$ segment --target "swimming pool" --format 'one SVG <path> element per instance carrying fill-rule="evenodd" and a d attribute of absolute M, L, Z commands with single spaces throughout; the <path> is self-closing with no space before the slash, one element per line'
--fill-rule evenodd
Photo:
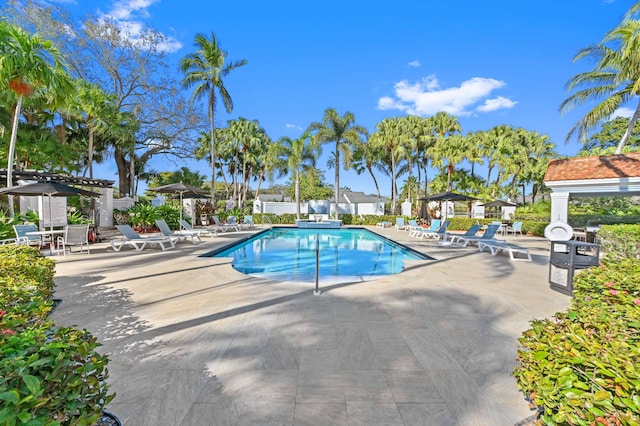
<path fill-rule="evenodd" d="M 359 281 L 401 272 L 406 260 L 424 260 L 430 258 L 393 242 L 365 229 L 359 228 L 324 229 L 272 228 L 234 246 L 209 253 L 213 257 L 232 257 L 232 266 L 240 272 L 279 281 L 292 281 L 315 282 L 316 266 L 316 245 L 319 241 L 319 279 L 323 282 L 332 282 Z"/>

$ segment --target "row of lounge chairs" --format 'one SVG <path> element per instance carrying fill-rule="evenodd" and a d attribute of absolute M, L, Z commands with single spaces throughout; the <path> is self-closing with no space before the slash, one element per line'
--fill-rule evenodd
<path fill-rule="evenodd" d="M 424 228 L 417 225 L 407 224 L 404 229 L 408 230 L 411 237 L 419 238 L 440 240 L 438 244 L 447 245 L 456 245 L 466 247 L 470 245 L 477 245 L 480 251 L 487 249 L 495 256 L 500 252 L 505 252 L 509 254 L 511 260 L 517 261 L 518 260 L 531 261 L 532 259 L 528 249 L 505 241 L 496 239 L 495 236 L 497 232 L 501 231 L 502 224 L 491 224 L 487 226 L 482 235 L 477 235 L 481 228 L 480 224 L 474 224 L 465 232 L 461 234 L 447 232 L 450 221 L 443 221 L 435 218 L 429 228 Z"/>
<path fill-rule="evenodd" d="M 175 244 L 179 242 L 189 240 L 194 244 L 201 242 L 203 236 L 215 237 L 218 232 L 239 231 L 243 228 L 250 228 L 254 227 L 252 216 L 246 215 L 244 219 L 243 223 L 238 223 L 233 215 L 229 217 L 227 223 L 222 224 L 217 216 L 213 216 L 213 224 L 203 228 L 194 228 L 185 220 L 179 220 L 181 229 L 176 231 L 172 230 L 164 219 L 155 220 L 155 222 L 162 235 L 154 236 L 144 237 L 139 234 L 129 225 L 116 225 L 116 229 L 121 233 L 122 237 L 119 239 L 111 241 L 111 246 L 114 251 L 120 251 L 124 246 L 129 246 L 138 251 L 144 250 L 147 245 L 153 245 L 157 246 L 164 251 L 168 249 L 175 248 Z"/>

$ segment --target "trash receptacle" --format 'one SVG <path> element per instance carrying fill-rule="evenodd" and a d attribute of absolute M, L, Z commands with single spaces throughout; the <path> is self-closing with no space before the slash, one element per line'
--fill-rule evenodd
<path fill-rule="evenodd" d="M 555 290 L 572 296 L 573 288 L 573 280 L 576 270 L 583 269 L 599 265 L 599 260 L 600 246 L 596 244 L 579 241 L 569 240 L 571 241 L 551 241 L 550 263 L 549 276 L 550 287 Z"/>

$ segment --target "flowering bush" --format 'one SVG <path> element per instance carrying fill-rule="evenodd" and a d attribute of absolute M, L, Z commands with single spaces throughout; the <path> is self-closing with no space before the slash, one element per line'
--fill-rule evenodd
<path fill-rule="evenodd" d="M 41 257 L 36 249 L 22 246 L 17 247 L 1 246 L 0 251 L 0 424 L 7 425 L 23 424 L 36 425 L 91 425 L 100 417 L 102 409 L 115 395 L 108 395 L 107 376 L 107 358 L 94 351 L 99 345 L 94 337 L 86 330 L 58 327 L 46 317 L 52 307 L 54 263 L 49 259 Z"/>
<path fill-rule="evenodd" d="M 557 313 L 553 319 L 535 320 L 519 340 L 518 363 L 514 373 L 520 388 L 530 399 L 534 405 L 542 409 L 541 422 L 546 425 L 640 425 L 640 260 L 627 258 L 619 261 L 609 261 L 606 265 L 586 270 L 576 276 L 574 286 L 574 296 L 568 312 Z"/>

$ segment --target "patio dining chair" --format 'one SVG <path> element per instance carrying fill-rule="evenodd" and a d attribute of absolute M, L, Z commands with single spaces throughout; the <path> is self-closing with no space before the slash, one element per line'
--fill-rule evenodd
<path fill-rule="evenodd" d="M 43 247 L 43 242 L 41 235 L 26 235 L 31 232 L 36 232 L 39 230 L 35 224 L 18 224 L 13 226 L 17 243 L 32 246 Z"/>
<path fill-rule="evenodd" d="M 67 246 L 69 249 L 70 254 L 73 246 L 79 246 L 81 254 L 86 246 L 86 253 L 90 255 L 89 241 L 88 237 L 89 229 L 89 224 L 73 224 L 65 226 L 64 233 L 62 236 L 58 236 L 56 241 L 57 243 L 57 249 L 53 251 L 58 254 L 62 253 L 65 257 Z"/>

